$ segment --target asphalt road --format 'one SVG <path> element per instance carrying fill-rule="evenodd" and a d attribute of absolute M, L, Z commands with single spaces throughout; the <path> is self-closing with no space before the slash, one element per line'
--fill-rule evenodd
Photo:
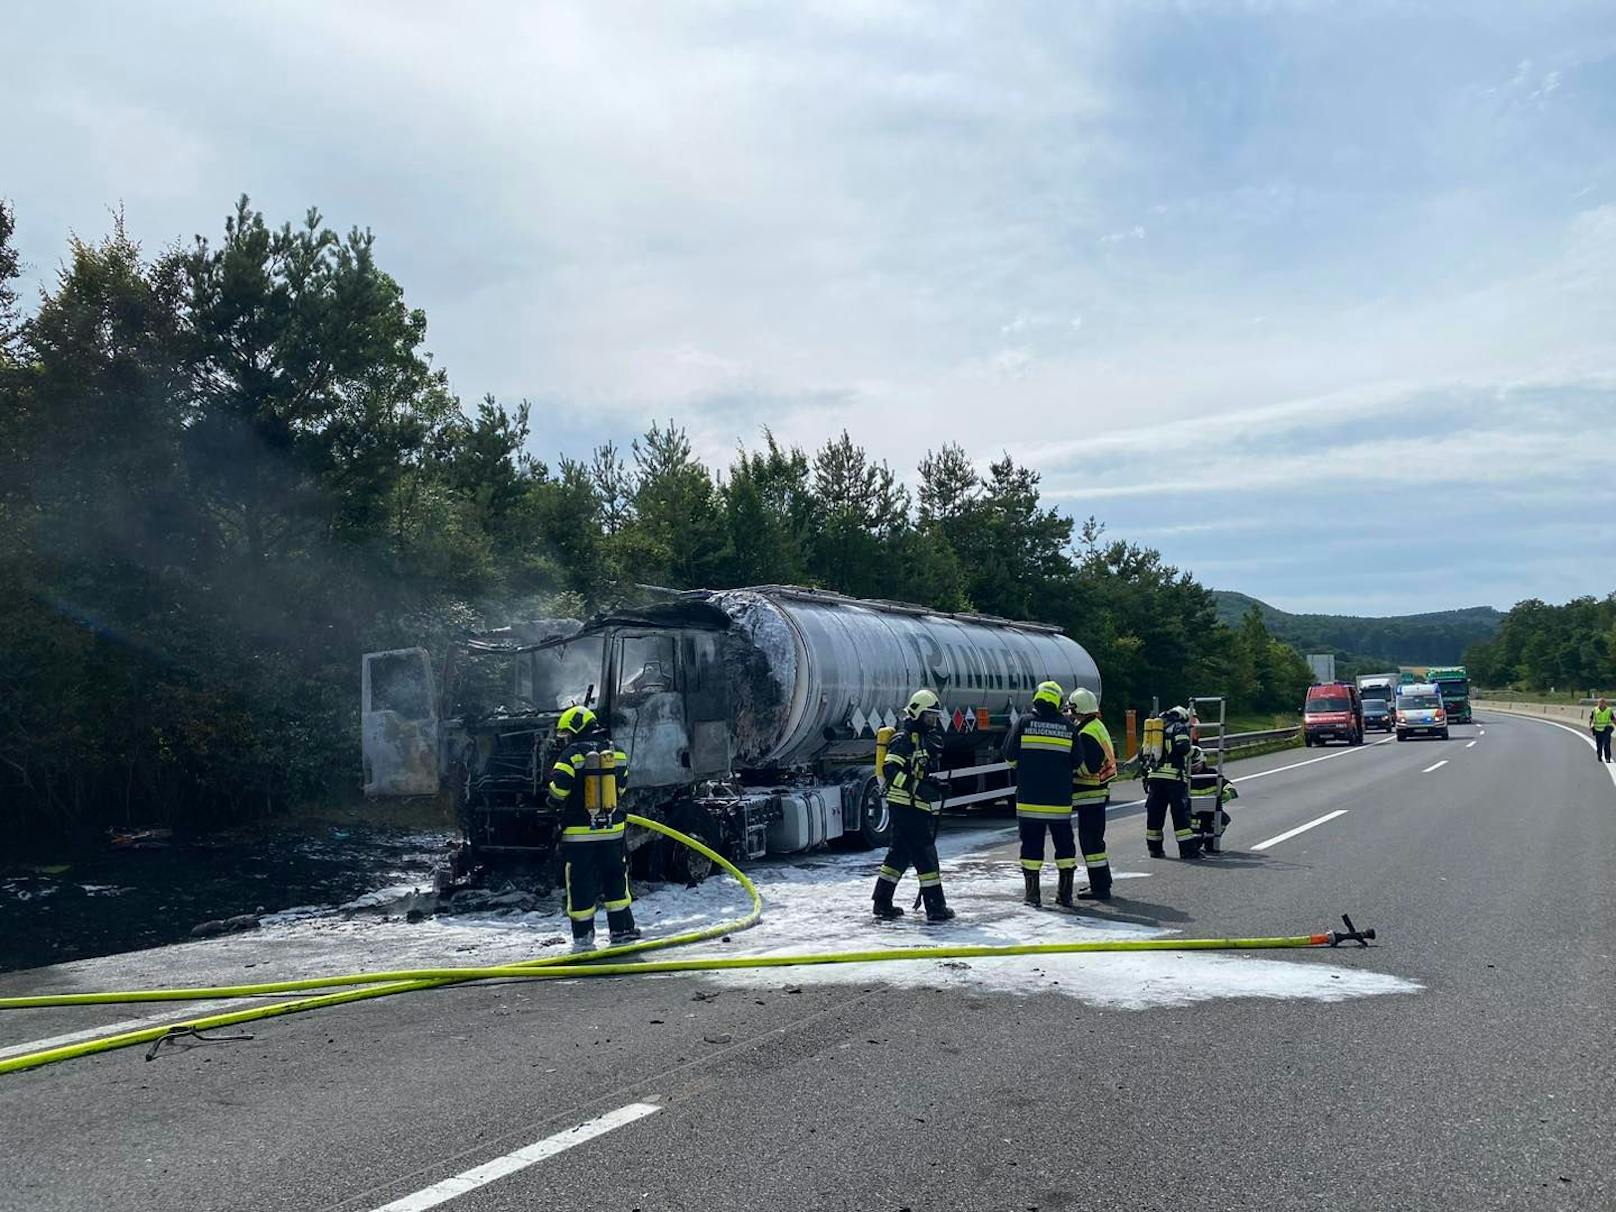
<path fill-rule="evenodd" d="M 1096 912 L 1163 924 L 1193 935 L 1293 934 L 1329 927 L 1343 909 L 1382 934 L 1372 950 L 1280 953 L 1279 963 L 1358 967 L 1415 981 L 1418 991 L 1344 1000 L 1227 998 L 1145 1009 L 1098 1008 L 1063 994 L 793 982 L 790 970 L 752 990 L 687 977 L 440 990 L 257 1024 L 252 1043 L 174 1049 L 150 1065 L 133 1049 L 0 1078 L 0 1207 L 23 1209 L 422 1209 L 907 1209 L 1616 1208 L 1616 879 L 1616 785 L 1578 737 L 1546 723 L 1491 714 L 1447 741 L 1286 752 L 1244 764 L 1228 854 L 1200 864 L 1145 859 L 1138 808 L 1118 810 L 1109 828 L 1113 862 L 1150 876 L 1118 883 L 1128 899 Z M 436 1184 L 540 1142 L 499 1177 L 454 1196 Z M 84 1025 L 82 1011 L 28 1016 L 38 1037 Z M 1344 808 L 1344 813 L 1259 851 L 1251 847 Z"/>

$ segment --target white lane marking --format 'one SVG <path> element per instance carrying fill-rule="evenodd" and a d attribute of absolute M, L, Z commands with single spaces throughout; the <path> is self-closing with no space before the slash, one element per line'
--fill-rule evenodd
<path fill-rule="evenodd" d="M 1504 712 L 1518 718 L 1523 718 L 1550 725 L 1568 732 L 1577 737 L 1585 744 L 1597 751 L 1597 746 L 1593 738 L 1577 728 L 1557 721 L 1537 716 L 1514 712 Z M 1616 784 L 1616 764 L 1604 764 L 1603 768 L 1614 784 Z"/>
<path fill-rule="evenodd" d="M 124 1033 L 169 1023 L 182 1023 L 198 1017 L 207 1011 L 228 1006 L 239 1008 L 244 1004 L 254 1004 L 253 999 L 216 999 L 208 1001 L 177 1004 L 165 1014 L 119 1021 L 61 1035 L 0 1048 L 0 1059 L 6 1059 L 27 1053 L 63 1047 L 107 1035 Z"/>
<path fill-rule="evenodd" d="M 374 1212 L 419 1212 L 439 1205 L 651 1114 L 662 1108 L 653 1104 L 633 1103 L 536 1142 L 380 1207 Z"/>
<path fill-rule="evenodd" d="M 1430 773 L 1435 771 L 1447 764 L 1447 759 L 1443 759 L 1424 769 L 1421 773 Z"/>
<path fill-rule="evenodd" d="M 1251 849 L 1260 851 L 1282 842 L 1347 813 L 1347 809 L 1339 809 L 1254 845 Z"/>
<path fill-rule="evenodd" d="M 1478 729 L 1478 736 L 1485 736 L 1486 734 L 1485 729 Z"/>
<path fill-rule="evenodd" d="M 1465 748 L 1467 749 L 1475 746 L 1477 742 L 1474 739 L 1466 744 Z"/>
<path fill-rule="evenodd" d="M 1334 752 L 1295 763 L 1246 775 L 1229 781 L 1239 783 L 1294 769 L 1354 753 L 1361 753 L 1370 748 L 1390 742 L 1396 738 L 1389 736 L 1362 746 L 1349 746 Z"/>

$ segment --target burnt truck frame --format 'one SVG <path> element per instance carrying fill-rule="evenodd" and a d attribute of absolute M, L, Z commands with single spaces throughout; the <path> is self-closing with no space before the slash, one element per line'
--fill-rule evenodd
<path fill-rule="evenodd" d="M 1098 674 L 1082 649 L 1053 627 L 972 614 L 944 614 L 908 604 L 857 600 L 821 591 L 775 586 L 729 592 L 693 591 L 649 607 L 609 610 L 586 621 L 556 620 L 464 636 L 452 643 L 437 671 L 423 647 L 365 654 L 361 671 L 366 794 L 447 796 L 462 834 L 443 879 L 456 883 L 493 868 L 526 867 L 551 884 L 561 825 L 545 799 L 557 718 L 567 705 L 590 705 L 629 756 L 630 777 L 623 801 L 631 812 L 666 822 L 737 860 L 805 850 L 830 842 L 876 847 L 890 840 L 890 821 L 873 763 L 877 728 L 897 723 L 902 701 L 920 684 L 938 691 L 944 705 L 943 768 L 947 809 L 990 804 L 1013 794 L 1013 779 L 998 749 L 1038 682 L 1056 674 L 1099 691 Z M 711 861 L 641 829 L 629 832 L 638 874 L 695 881 L 709 873 Z M 778 622 L 795 614 L 803 624 L 788 643 Z M 1036 667 L 1037 642 L 1054 663 L 1072 667 L 1061 671 Z M 760 624 L 745 636 L 738 619 Z"/>

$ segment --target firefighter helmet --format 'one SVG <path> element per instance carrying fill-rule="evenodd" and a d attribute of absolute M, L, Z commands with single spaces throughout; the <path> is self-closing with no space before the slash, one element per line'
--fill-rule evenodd
<path fill-rule="evenodd" d="M 1041 702 L 1058 708 L 1061 704 L 1064 692 L 1059 684 L 1053 681 L 1046 681 L 1039 684 L 1035 691 L 1033 698 L 1034 705 Z"/>
<path fill-rule="evenodd" d="M 942 719 L 937 695 L 930 690 L 920 689 L 913 694 L 903 710 L 906 718 L 926 726 L 937 726 Z"/>
<path fill-rule="evenodd" d="M 596 725 L 597 717 L 593 711 L 584 706 L 575 706 L 564 710 L 557 722 L 556 728 L 559 733 L 567 733 L 578 736 L 590 731 Z"/>
<path fill-rule="evenodd" d="M 1092 715 L 1099 713 L 1099 705 L 1097 697 L 1093 691 L 1083 687 L 1073 690 L 1067 700 L 1067 705 L 1075 714 L 1084 715 Z"/>

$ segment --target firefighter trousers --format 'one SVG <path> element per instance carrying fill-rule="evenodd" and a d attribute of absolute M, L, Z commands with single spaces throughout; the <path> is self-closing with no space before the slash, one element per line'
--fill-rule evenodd
<path fill-rule="evenodd" d="M 1018 819 L 1021 868 L 1029 872 L 1040 872 L 1044 862 L 1046 829 L 1053 841 L 1055 864 L 1058 871 L 1073 870 L 1077 864 L 1077 847 L 1074 836 L 1072 815 L 1023 816 Z"/>
<path fill-rule="evenodd" d="M 598 905 L 603 901 L 607 912 L 609 929 L 614 933 L 634 927 L 626 863 L 625 839 L 620 836 L 612 839 L 562 843 L 562 851 L 568 917 L 571 921 L 573 938 L 583 938 L 593 934 Z"/>
<path fill-rule="evenodd" d="M 1596 755 L 1600 761 L 1607 762 L 1612 761 L 1612 729 L 1607 728 L 1593 731 L 1596 744 Z"/>
<path fill-rule="evenodd" d="M 1076 805 L 1074 813 L 1077 824 L 1077 834 L 1088 876 L 1091 891 L 1102 896 L 1110 892 L 1112 880 L 1105 840 L 1107 801 Z"/>
<path fill-rule="evenodd" d="M 1146 840 L 1151 853 L 1162 851 L 1166 819 L 1170 812 L 1180 857 L 1194 857 L 1200 853 L 1200 844 L 1191 820 L 1188 788 L 1181 780 L 1147 780 L 1146 817 Z"/>
<path fill-rule="evenodd" d="M 936 815 L 930 812 L 906 805 L 888 803 L 892 826 L 892 844 L 878 873 L 877 892 L 884 885 L 889 896 L 909 867 L 915 868 L 921 888 L 941 887 L 940 864 L 935 841 Z"/>

